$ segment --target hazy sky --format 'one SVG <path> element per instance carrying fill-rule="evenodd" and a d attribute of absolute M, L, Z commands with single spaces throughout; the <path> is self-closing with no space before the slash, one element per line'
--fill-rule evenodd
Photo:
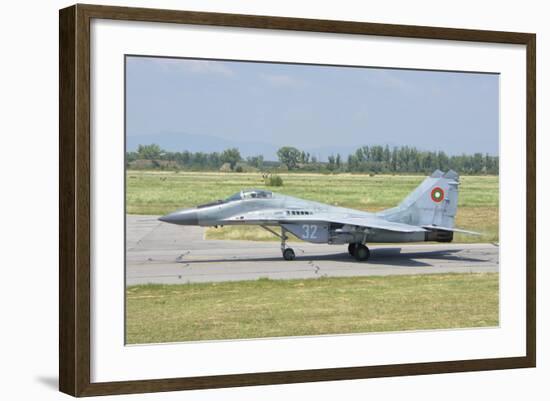
<path fill-rule="evenodd" d="M 425 150 L 443 150 L 450 154 L 481 152 L 498 155 L 499 75 L 421 71 L 242 62 L 127 57 L 127 136 L 179 133 L 212 136 L 239 142 L 254 141 L 277 145 L 291 145 L 308 150 L 318 148 L 350 146 L 354 148 L 364 145 L 409 145 Z"/>

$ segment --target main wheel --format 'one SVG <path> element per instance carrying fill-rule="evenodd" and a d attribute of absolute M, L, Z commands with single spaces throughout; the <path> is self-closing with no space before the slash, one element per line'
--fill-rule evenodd
<path fill-rule="evenodd" d="M 283 252 L 283 257 L 285 260 L 290 261 L 295 259 L 295 254 L 292 248 L 286 248 Z"/>
<path fill-rule="evenodd" d="M 348 251 L 351 256 L 355 256 L 355 252 L 357 245 L 356 243 L 352 243 L 348 244 Z"/>
<path fill-rule="evenodd" d="M 354 257 L 359 261 L 366 261 L 370 257 L 370 253 L 369 249 L 365 245 L 359 244 L 358 244 L 355 250 Z"/>

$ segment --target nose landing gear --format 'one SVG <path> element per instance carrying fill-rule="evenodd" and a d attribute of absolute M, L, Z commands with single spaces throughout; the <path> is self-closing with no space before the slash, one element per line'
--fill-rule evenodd
<path fill-rule="evenodd" d="M 281 237 L 280 235 L 281 241 L 281 249 L 283 256 L 284 260 L 290 261 L 295 259 L 295 253 L 293 249 L 291 248 L 287 248 L 286 245 L 286 241 L 288 238 L 286 235 L 286 230 L 285 228 L 281 226 Z"/>
<path fill-rule="evenodd" d="M 291 248 L 287 248 L 286 245 L 286 240 L 289 238 L 285 235 L 287 230 L 282 226 L 281 227 L 281 234 L 279 234 L 267 226 L 261 225 L 261 227 L 273 234 L 281 239 L 281 250 L 284 260 L 291 261 L 295 259 L 295 253 L 293 249 Z"/>

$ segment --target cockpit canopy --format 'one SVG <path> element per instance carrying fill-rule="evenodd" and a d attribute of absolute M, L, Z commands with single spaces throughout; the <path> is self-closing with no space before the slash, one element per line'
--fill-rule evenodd
<path fill-rule="evenodd" d="M 249 190 L 244 190 L 232 195 L 225 200 L 227 202 L 246 199 L 265 199 L 273 197 L 273 193 L 269 191 L 256 189 L 251 189 Z"/>

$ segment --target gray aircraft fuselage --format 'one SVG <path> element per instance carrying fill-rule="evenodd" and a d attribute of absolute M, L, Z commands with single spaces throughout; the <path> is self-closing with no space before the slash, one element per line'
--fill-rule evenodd
<path fill-rule="evenodd" d="M 338 244 L 354 242 L 409 242 L 424 241 L 425 236 L 424 232 L 411 232 L 405 233 L 382 230 L 372 230 L 368 234 L 363 230 L 357 230 L 347 226 L 347 230 L 341 230 L 346 224 L 335 222 L 326 222 L 327 217 L 337 220 L 349 218 L 357 218 L 378 219 L 375 213 L 361 211 L 314 202 L 272 192 L 272 198 L 252 198 L 220 202 L 195 208 L 180 210 L 160 218 L 161 221 L 182 225 L 195 225 L 209 227 L 216 226 L 239 225 L 283 226 L 301 239 L 311 242 Z M 306 233 L 308 229 L 315 232 Z M 309 225 L 309 228 L 300 227 Z"/>

